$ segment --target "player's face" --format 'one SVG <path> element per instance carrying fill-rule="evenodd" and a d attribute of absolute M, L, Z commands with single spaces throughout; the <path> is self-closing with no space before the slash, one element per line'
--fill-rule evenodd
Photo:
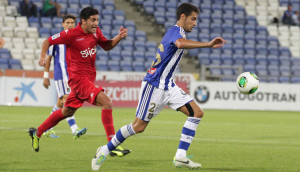
<path fill-rule="evenodd" d="M 62 24 L 62 26 L 64 27 L 64 31 L 65 30 L 71 29 L 75 27 L 75 23 L 74 19 L 70 18 L 66 19 Z"/>
<path fill-rule="evenodd" d="M 87 27 L 87 31 L 90 33 L 96 33 L 97 28 L 99 23 L 99 15 L 93 15 L 89 17 L 86 22 Z"/>
<path fill-rule="evenodd" d="M 197 18 L 198 16 L 196 12 L 192 12 L 191 15 L 190 15 L 187 17 L 185 17 L 184 22 L 184 27 L 183 27 L 186 33 L 187 32 L 191 32 L 196 25 L 197 23 Z"/>

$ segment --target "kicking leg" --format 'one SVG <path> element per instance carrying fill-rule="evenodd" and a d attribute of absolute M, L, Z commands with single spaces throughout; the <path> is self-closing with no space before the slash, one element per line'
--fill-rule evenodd
<path fill-rule="evenodd" d="M 44 132 L 49 129 L 53 127 L 59 123 L 59 122 L 67 117 L 71 116 L 75 113 L 77 109 L 76 108 L 64 107 L 63 108 L 56 111 L 51 114 L 38 128 L 39 129 L 31 128 L 28 131 L 30 135 L 32 140 L 32 145 L 33 149 L 37 152 L 39 151 L 39 139 L 43 133 Z"/>
<path fill-rule="evenodd" d="M 135 118 L 135 121 L 132 123 L 124 126 L 119 129 L 119 130 L 109 142 L 107 145 L 101 146 L 98 148 L 95 156 L 92 161 L 92 169 L 95 170 L 99 170 L 102 164 L 108 155 L 113 151 L 120 145 L 129 137 L 137 133 L 139 133 L 143 132 L 148 124 L 149 123 L 141 120 L 142 119 Z"/>
<path fill-rule="evenodd" d="M 58 134 L 57 136 L 56 133 L 53 129 L 53 127 L 47 130 L 43 133 L 43 136 L 54 138 L 59 138 Z M 58 99 L 57 102 L 57 104 L 55 104 L 52 110 L 51 114 L 56 111 L 60 109 L 61 108 L 63 107 L 60 105 L 60 99 Z"/>
<path fill-rule="evenodd" d="M 201 167 L 201 164 L 193 162 L 188 158 L 186 157 L 186 153 L 195 135 L 196 130 L 202 118 L 204 113 L 200 107 L 193 101 L 181 107 L 180 106 L 179 110 L 188 116 L 188 117 L 183 127 L 181 135 L 180 143 L 173 161 L 173 164 L 177 167 L 185 166 L 191 168 L 197 168 Z"/>

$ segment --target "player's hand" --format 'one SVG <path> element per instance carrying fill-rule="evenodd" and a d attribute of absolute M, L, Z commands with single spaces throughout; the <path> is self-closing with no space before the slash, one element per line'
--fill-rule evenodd
<path fill-rule="evenodd" d="M 46 89 L 48 89 L 50 85 L 50 81 L 49 78 L 44 78 L 43 85 Z"/>
<path fill-rule="evenodd" d="M 45 67 L 47 62 L 46 58 L 44 57 L 40 57 L 39 64 L 41 66 Z"/>
<path fill-rule="evenodd" d="M 209 47 L 214 48 L 219 48 L 223 46 L 225 42 L 226 44 L 227 42 L 227 41 L 220 37 L 216 37 L 218 38 L 215 38 L 211 41 L 209 43 Z"/>
<path fill-rule="evenodd" d="M 127 37 L 127 31 L 128 29 L 127 28 L 123 28 L 123 26 L 121 26 L 119 32 L 119 34 L 122 39 Z"/>
<path fill-rule="evenodd" d="M 0 37 L 0 48 L 3 48 L 4 44 L 5 44 L 5 40 L 4 39 Z"/>

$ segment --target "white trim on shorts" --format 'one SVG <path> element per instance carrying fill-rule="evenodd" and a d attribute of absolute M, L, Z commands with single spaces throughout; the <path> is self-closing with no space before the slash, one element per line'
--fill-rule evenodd
<path fill-rule="evenodd" d="M 169 90 L 160 89 L 153 86 L 145 81 L 143 81 L 141 86 L 140 95 L 138 106 L 136 110 L 136 117 L 142 120 L 147 122 L 149 121 L 159 113 L 166 105 L 170 107 L 175 110 L 176 110 L 180 107 L 181 107 L 190 102 L 194 100 L 189 95 L 176 85 L 173 87 L 169 88 Z"/>
<path fill-rule="evenodd" d="M 69 95 L 71 91 L 70 86 L 69 88 L 68 81 L 66 80 L 55 80 L 55 85 L 57 92 L 58 98 L 62 98 L 65 95 Z"/>

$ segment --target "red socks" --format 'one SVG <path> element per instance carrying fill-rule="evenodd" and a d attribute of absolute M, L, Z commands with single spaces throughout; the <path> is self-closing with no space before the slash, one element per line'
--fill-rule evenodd
<path fill-rule="evenodd" d="M 102 121 L 104 128 L 106 132 L 108 142 L 109 141 L 110 141 L 115 134 L 114 126 L 113 122 L 112 109 L 102 109 Z"/>
<path fill-rule="evenodd" d="M 62 109 L 60 109 L 56 111 L 51 114 L 38 128 L 38 131 L 37 136 L 40 138 L 43 133 L 47 130 L 51 128 L 57 124 L 57 123 L 66 118 L 62 113 Z"/>

